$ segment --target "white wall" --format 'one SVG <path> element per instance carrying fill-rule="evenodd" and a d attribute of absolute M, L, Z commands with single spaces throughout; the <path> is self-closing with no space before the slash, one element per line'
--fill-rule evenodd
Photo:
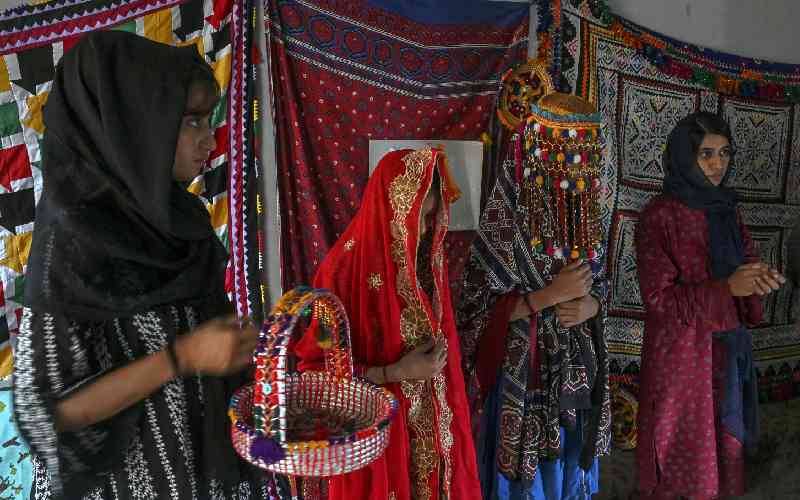
<path fill-rule="evenodd" d="M 800 1 L 796 0 L 607 0 L 609 7 L 615 13 L 645 27 L 683 41 L 742 56 L 787 63 L 800 64 L 800 33 L 795 26 L 800 16 Z"/>
<path fill-rule="evenodd" d="M 28 3 L 23 0 L 0 0 L 0 11 L 19 6 Z"/>
<path fill-rule="evenodd" d="M 605 0 L 613 12 L 642 26 L 685 42 L 733 54 L 776 62 L 800 64 L 800 31 L 793 28 L 800 16 L 800 1 L 796 0 Z M 490 0 L 521 2 L 528 0 Z M 536 31 L 534 19 L 531 32 Z"/>

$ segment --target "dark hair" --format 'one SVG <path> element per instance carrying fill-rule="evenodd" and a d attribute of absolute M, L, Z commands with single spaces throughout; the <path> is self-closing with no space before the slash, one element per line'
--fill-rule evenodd
<path fill-rule="evenodd" d="M 192 110 L 190 111 L 195 112 L 211 113 L 221 97 L 221 90 L 219 84 L 210 68 L 206 65 L 199 64 L 191 68 L 189 82 L 189 90 L 194 86 L 200 86 L 206 94 L 208 98 L 206 101 L 207 104 L 206 109 Z"/>
<path fill-rule="evenodd" d="M 721 116 L 708 112 L 696 112 L 683 119 L 689 123 L 690 128 L 689 135 L 692 151 L 695 155 L 699 152 L 700 146 L 706 135 L 711 134 L 723 136 L 727 138 L 733 148 L 733 139 L 731 130 L 729 125 Z"/>
<path fill-rule="evenodd" d="M 441 191 L 441 181 L 438 169 L 434 169 L 433 174 L 430 191 L 435 191 L 438 195 Z"/>

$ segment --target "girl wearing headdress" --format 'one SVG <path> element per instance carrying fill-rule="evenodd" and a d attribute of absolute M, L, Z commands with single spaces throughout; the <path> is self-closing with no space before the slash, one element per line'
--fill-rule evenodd
<path fill-rule="evenodd" d="M 467 266 L 457 322 L 462 342 L 464 370 L 473 412 L 473 423 L 483 495 L 487 499 L 589 499 L 598 489 L 598 457 L 610 449 L 610 408 L 606 344 L 603 329 L 606 290 L 602 260 L 604 256 L 598 204 L 602 142 L 599 132 L 600 120 L 590 104 L 574 96 L 552 93 L 531 106 L 531 115 L 512 137 L 509 152 L 486 203 Z"/>

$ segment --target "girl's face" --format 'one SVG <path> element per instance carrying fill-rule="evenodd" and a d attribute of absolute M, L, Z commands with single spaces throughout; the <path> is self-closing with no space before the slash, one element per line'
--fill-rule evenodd
<path fill-rule="evenodd" d="M 429 230 L 434 227 L 436 214 L 438 207 L 440 195 L 437 188 L 431 188 L 422 204 L 420 216 L 422 222 L 422 226 L 420 229 L 420 236 L 427 234 Z"/>
<path fill-rule="evenodd" d="M 202 173 L 207 162 L 209 155 L 216 147 L 214 132 L 209 122 L 211 112 L 216 104 L 217 97 L 209 93 L 208 86 L 199 83 L 191 85 L 187 99 L 186 110 L 182 119 L 175 154 L 175 158 L 172 173 L 174 179 L 180 182 L 189 182 Z"/>
<path fill-rule="evenodd" d="M 732 149 L 729 141 L 725 136 L 714 134 L 706 134 L 702 142 L 699 147 L 697 157 L 697 163 L 710 182 L 716 186 L 720 185 L 728 169 L 732 153 Z"/>

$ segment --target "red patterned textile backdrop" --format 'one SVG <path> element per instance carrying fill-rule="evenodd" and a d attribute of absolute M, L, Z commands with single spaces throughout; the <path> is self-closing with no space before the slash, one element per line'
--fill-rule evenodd
<path fill-rule="evenodd" d="M 344 2 L 320 0 L 315 2 L 297 1 L 269 2 L 267 27 L 276 116 L 278 172 L 282 226 L 281 232 L 282 276 L 284 289 L 311 282 L 316 269 L 357 210 L 368 176 L 368 156 L 370 139 L 477 140 L 487 128 L 494 109 L 501 74 L 527 58 L 528 4 L 499 4 L 491 9 L 477 2 L 440 1 L 426 10 L 406 12 L 394 2 L 358 0 Z M 470 235 L 454 233 L 449 240 L 452 281 L 462 267 Z"/>

